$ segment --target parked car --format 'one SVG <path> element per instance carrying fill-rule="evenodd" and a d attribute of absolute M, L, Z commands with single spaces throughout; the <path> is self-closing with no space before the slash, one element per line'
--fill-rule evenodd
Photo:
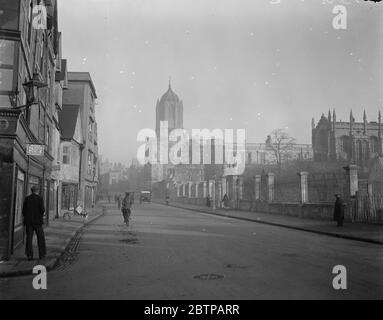
<path fill-rule="evenodd" d="M 140 203 L 144 202 L 145 201 L 150 203 L 151 201 L 151 192 L 149 191 L 141 191 L 140 196 Z"/>

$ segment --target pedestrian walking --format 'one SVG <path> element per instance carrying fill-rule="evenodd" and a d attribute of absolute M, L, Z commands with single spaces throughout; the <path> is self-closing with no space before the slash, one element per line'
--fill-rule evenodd
<path fill-rule="evenodd" d="M 34 231 L 36 233 L 38 243 L 39 259 L 44 259 L 46 255 L 46 246 L 44 232 L 42 225 L 43 225 L 43 217 L 45 210 L 44 203 L 42 197 L 38 195 L 39 189 L 37 186 L 32 186 L 31 190 L 32 194 L 26 197 L 24 201 L 23 206 L 22 212 L 26 231 L 26 241 L 25 252 L 28 260 L 33 260 L 33 247 L 32 243 Z"/>
<path fill-rule="evenodd" d="M 131 201 L 129 192 L 126 192 L 125 195 L 124 200 L 123 198 L 122 203 L 121 210 L 123 214 L 124 222 L 128 227 L 129 223 L 129 217 L 130 219 L 132 201 Z"/>
<path fill-rule="evenodd" d="M 339 194 L 336 194 L 335 196 L 336 198 L 334 206 L 334 221 L 337 221 L 337 226 L 339 227 L 343 226 L 345 204 L 343 202 Z"/>

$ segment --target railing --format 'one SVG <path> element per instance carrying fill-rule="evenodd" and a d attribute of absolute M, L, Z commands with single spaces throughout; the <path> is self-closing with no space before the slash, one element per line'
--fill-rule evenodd
<path fill-rule="evenodd" d="M 355 197 L 357 198 L 351 200 L 351 204 L 350 209 L 351 210 L 350 215 L 353 222 L 370 222 L 372 223 L 383 222 L 383 195 L 359 195 Z"/>

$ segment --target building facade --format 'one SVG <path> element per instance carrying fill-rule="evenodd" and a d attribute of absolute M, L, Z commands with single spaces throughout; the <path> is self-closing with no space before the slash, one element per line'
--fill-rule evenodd
<path fill-rule="evenodd" d="M 91 77 L 88 72 L 68 72 L 68 89 L 63 92 L 63 105 L 75 105 L 79 106 L 79 110 L 81 119 L 82 133 L 83 140 L 80 155 L 80 170 L 79 187 L 78 202 L 86 209 L 92 208 L 95 204 L 98 184 L 99 169 L 97 127 L 95 111 L 97 94 Z"/>
<path fill-rule="evenodd" d="M 52 167 L 55 162 L 56 148 L 51 137 L 57 131 L 56 120 L 56 107 L 54 99 L 56 60 L 58 49 L 57 14 L 57 0 L 39 1 L 47 10 L 47 19 L 44 27 L 34 24 L 35 15 L 34 10 L 38 2 L 34 0 L 2 0 L 1 4 L 0 25 L 0 71 L 1 75 L 0 90 L 0 175 L 1 179 L 0 192 L 0 258 L 7 258 L 12 254 L 14 249 L 22 240 L 22 206 L 23 200 L 30 192 L 31 185 L 35 185 L 39 187 L 47 208 L 54 210 L 54 186 L 52 180 Z M 30 144 L 38 146 L 41 154 L 32 156 L 27 155 L 27 149 Z M 37 81 L 41 89 L 29 91 L 27 85 Z M 51 218 L 49 209 L 46 216 L 46 223 Z"/>
<path fill-rule="evenodd" d="M 79 185 L 80 177 L 80 154 L 82 150 L 83 137 L 82 132 L 82 124 L 79 107 L 78 105 L 65 105 L 60 115 L 60 126 L 62 131 L 61 140 L 61 180 L 61 202 L 60 208 L 62 212 L 71 211 L 75 210 L 78 204 Z"/>
<path fill-rule="evenodd" d="M 337 121 L 335 109 L 331 117 L 330 110 L 327 117 L 322 114 L 321 118 L 316 125 L 313 119 L 312 124 L 312 142 L 315 161 L 346 161 L 361 167 L 368 167 L 371 160 L 378 156 L 382 156 L 382 131 L 381 114 L 379 110 L 377 121 L 367 121 L 366 111 L 363 114 L 363 122 L 356 122 L 351 110 L 349 122 Z"/>

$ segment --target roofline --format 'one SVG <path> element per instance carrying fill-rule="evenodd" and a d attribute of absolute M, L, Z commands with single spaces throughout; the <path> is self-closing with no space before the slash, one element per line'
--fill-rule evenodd
<path fill-rule="evenodd" d="M 89 72 L 82 72 L 76 71 L 74 72 L 68 72 L 68 82 L 87 82 L 89 83 L 93 93 L 95 96 L 96 99 L 97 97 L 96 90 L 91 76 Z M 69 79 L 71 74 L 86 74 L 89 78 L 84 80 L 76 79 Z"/>

